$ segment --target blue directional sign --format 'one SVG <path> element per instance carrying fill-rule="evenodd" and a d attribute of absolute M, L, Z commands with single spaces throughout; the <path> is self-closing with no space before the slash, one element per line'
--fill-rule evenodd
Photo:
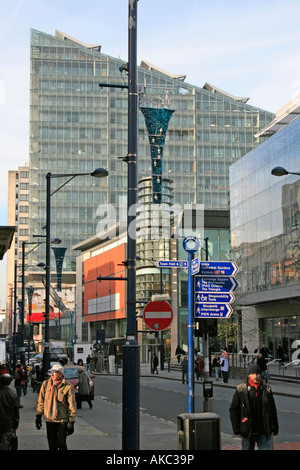
<path fill-rule="evenodd" d="M 218 304 L 225 303 L 232 303 L 234 300 L 234 295 L 230 293 L 214 293 L 204 292 L 200 292 L 195 294 L 195 302 L 196 304 L 203 303 L 220 303 Z"/>
<path fill-rule="evenodd" d="M 192 259 L 191 268 L 191 274 L 193 275 L 199 272 L 200 262 L 199 257 Z"/>
<path fill-rule="evenodd" d="M 232 308 L 230 304 L 207 303 L 205 304 L 200 304 L 195 306 L 195 317 L 198 318 L 229 318 L 233 312 Z"/>
<path fill-rule="evenodd" d="M 201 261 L 200 264 L 199 271 L 199 275 L 205 276 L 214 275 L 220 276 L 221 275 L 233 276 L 238 272 L 238 268 L 235 262 L 221 261 Z"/>
<path fill-rule="evenodd" d="M 156 261 L 156 266 L 160 268 L 187 268 L 188 266 L 188 261 L 174 260 L 163 260 L 159 261 Z"/>
<path fill-rule="evenodd" d="M 222 292 L 233 292 L 237 289 L 238 284 L 234 277 L 226 276 L 201 276 L 195 275 L 195 293 L 202 292 L 211 292 L 215 293 Z"/>

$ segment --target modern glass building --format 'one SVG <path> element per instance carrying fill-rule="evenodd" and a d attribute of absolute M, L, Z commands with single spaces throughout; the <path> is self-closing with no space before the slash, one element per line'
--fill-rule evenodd
<path fill-rule="evenodd" d="M 287 175 L 279 178 L 270 173 L 274 167 L 281 166 L 292 172 L 300 172 L 300 136 L 299 97 L 279 112 L 276 119 L 259 134 L 269 138 L 230 167 L 230 175 L 231 254 L 239 267 L 238 279 L 239 287 L 235 306 L 241 310 L 244 340 L 254 348 L 265 343 L 275 356 L 278 344 L 282 344 L 287 359 L 291 359 L 295 348 L 294 341 L 300 339 L 300 319 L 299 310 L 300 294 L 299 289 L 300 245 L 300 220 L 299 203 L 300 178 L 296 175 Z"/>
<path fill-rule="evenodd" d="M 32 29 L 31 34 L 30 135 L 30 200 L 29 235 L 42 233 L 45 223 L 46 173 L 83 172 L 104 166 L 109 172 L 109 178 L 100 182 L 87 177 L 77 177 L 51 198 L 52 236 L 60 237 L 67 248 L 64 265 L 65 272 L 75 270 L 75 254 L 71 250 L 72 245 L 95 234 L 99 219 L 96 214 L 98 205 L 106 203 L 114 204 L 118 213 L 121 198 L 127 195 L 127 166 L 121 159 L 127 155 L 127 90 L 102 87 L 98 84 L 122 84 L 127 80 L 124 61 L 104 54 L 100 45 L 87 45 L 59 31 L 54 36 Z M 194 203 L 204 204 L 207 209 L 228 210 L 228 169 L 230 165 L 258 144 L 255 134 L 272 120 L 273 114 L 247 104 L 247 98 L 234 97 L 208 84 L 200 88 L 185 82 L 185 76 L 169 74 L 143 61 L 138 68 L 138 78 L 141 106 L 148 105 L 160 106 L 171 102 L 175 111 L 170 120 L 164 151 L 163 176 L 174 180 L 174 201 L 179 204 Z M 151 154 L 144 116 L 140 112 L 139 121 L 139 145 L 138 168 L 139 179 L 151 175 Z M 32 256 L 31 263 L 38 262 L 41 254 L 36 251 Z"/>
<path fill-rule="evenodd" d="M 33 235 L 43 235 L 46 222 L 46 174 L 92 172 L 95 168 L 103 167 L 109 171 L 109 177 L 99 181 L 88 176 L 77 177 L 51 196 L 51 236 L 61 238 L 63 247 L 67 248 L 63 265 L 62 287 L 75 286 L 76 254 L 72 247 L 95 235 L 103 218 L 103 206 L 109 203 L 114 209 L 111 221 L 108 217 L 107 224 L 126 221 L 127 181 L 127 164 L 123 161 L 127 154 L 128 114 L 128 98 L 126 89 L 102 86 L 127 84 L 126 61 L 103 53 L 101 44 L 89 45 L 57 30 L 53 35 L 31 29 L 30 78 L 30 142 L 28 239 L 32 240 Z M 161 171 L 162 178 L 172 181 L 172 204 L 183 206 L 187 204 L 203 204 L 205 209 L 205 229 L 210 230 L 211 252 L 229 254 L 229 215 L 228 198 L 230 165 L 257 146 L 263 138 L 254 136 L 273 120 L 273 114 L 248 104 L 248 98 L 234 96 L 207 83 L 202 87 L 187 83 L 185 75 L 174 75 L 143 61 L 138 67 L 139 99 L 140 108 L 151 107 L 175 109 L 169 121 L 164 147 Z M 153 177 L 152 152 L 144 114 L 140 110 L 138 126 L 138 180 Z M 42 242 L 28 257 L 28 265 L 33 266 L 45 260 L 45 246 Z M 150 273 L 151 284 L 149 291 L 157 289 L 159 273 Z M 52 191 L 64 183 L 63 179 L 52 179 Z M 161 252 L 151 255 L 161 259 L 165 256 L 165 244 L 161 244 Z M 141 257 L 149 257 L 148 244 L 142 247 Z M 55 280 L 55 261 L 51 254 L 52 280 Z M 38 281 L 42 277 L 40 273 L 30 277 L 31 282 Z"/>

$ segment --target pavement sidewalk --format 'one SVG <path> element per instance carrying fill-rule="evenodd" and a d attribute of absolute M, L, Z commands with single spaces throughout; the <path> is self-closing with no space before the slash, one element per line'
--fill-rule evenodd
<path fill-rule="evenodd" d="M 77 414 L 74 434 L 68 437 L 68 450 L 109 450 L 122 451 L 122 406 L 110 402 L 103 397 L 96 396 L 91 410 L 85 403 Z M 140 417 L 140 450 L 156 451 L 163 450 L 177 451 L 177 424 L 169 421 L 151 416 L 141 410 Z M 37 398 L 37 394 L 32 392 L 32 388 L 28 386 L 28 393 L 20 399 L 23 406 L 20 410 L 20 425 L 18 431 L 19 450 L 48 450 L 45 422 L 39 432 L 35 427 L 35 410 Z M 270 379 L 270 384 L 274 394 L 278 394 L 300 398 L 300 384 L 274 383 Z M 221 440 L 222 450 L 241 450 L 240 439 L 234 436 L 221 433 Z M 154 376 L 163 380 L 181 380 L 181 372 L 176 370 L 165 370 Z M 234 389 L 241 379 L 229 379 L 228 385 L 210 378 L 216 387 L 220 386 Z M 300 443 L 291 443 L 279 444 L 275 443 L 275 450 L 300 449 Z M 141 376 L 152 376 L 149 364 L 141 364 Z M 96 423 L 93 418 L 96 414 L 102 418 L 97 420 L 97 427 L 90 423 Z"/>

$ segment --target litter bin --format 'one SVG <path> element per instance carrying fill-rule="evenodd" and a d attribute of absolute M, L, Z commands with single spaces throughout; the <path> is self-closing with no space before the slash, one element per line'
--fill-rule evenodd
<path fill-rule="evenodd" d="M 221 432 L 220 417 L 213 413 L 182 413 L 177 418 L 177 438 L 178 450 L 221 450 Z"/>

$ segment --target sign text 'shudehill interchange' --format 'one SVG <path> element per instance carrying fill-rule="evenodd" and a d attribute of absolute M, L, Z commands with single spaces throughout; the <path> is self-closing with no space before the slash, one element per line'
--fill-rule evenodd
<path fill-rule="evenodd" d="M 234 300 L 233 292 L 237 289 L 238 284 L 234 277 L 238 270 L 237 264 L 233 262 L 221 261 L 211 262 L 207 261 L 199 263 L 199 270 L 195 278 L 195 318 L 229 318 L 233 312 L 231 304 Z"/>

